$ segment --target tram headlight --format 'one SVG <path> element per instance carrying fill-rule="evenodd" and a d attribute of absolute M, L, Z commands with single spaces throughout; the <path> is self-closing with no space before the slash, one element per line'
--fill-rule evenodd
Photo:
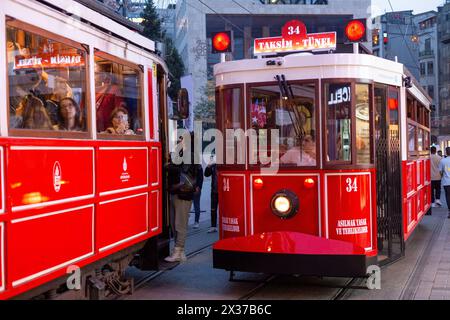
<path fill-rule="evenodd" d="M 298 198 L 296 194 L 288 190 L 281 190 L 274 194 L 271 201 L 271 208 L 273 213 L 277 216 L 283 219 L 288 219 L 294 216 L 298 212 L 299 206 L 299 202 Z"/>

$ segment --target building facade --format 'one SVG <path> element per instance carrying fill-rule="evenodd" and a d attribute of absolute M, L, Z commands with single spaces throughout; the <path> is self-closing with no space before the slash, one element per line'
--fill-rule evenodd
<path fill-rule="evenodd" d="M 253 38 L 277 36 L 281 35 L 281 28 L 287 21 L 295 19 L 303 21 L 306 25 L 309 33 L 332 31 L 337 31 L 339 36 L 343 35 L 345 21 L 352 18 L 371 18 L 371 0 L 285 0 L 281 1 L 271 0 L 225 0 L 221 1 L 213 0 L 179 0 L 176 5 L 175 24 L 175 43 L 184 62 L 188 74 L 192 75 L 193 89 L 193 96 L 192 103 L 194 107 L 204 94 L 208 79 L 213 79 L 213 65 L 220 61 L 220 54 L 211 54 L 211 41 L 210 36 L 212 32 L 227 30 L 234 30 L 234 52 L 226 58 L 236 60 L 253 58 Z M 343 42 L 343 38 L 337 41 Z"/>
<path fill-rule="evenodd" d="M 439 97 L 440 101 L 439 134 L 438 141 L 442 148 L 450 146 L 450 0 L 447 0 L 445 5 L 438 8 L 438 15 L 437 19 L 438 23 L 438 48 L 439 56 L 438 54 L 439 62 Z"/>
<path fill-rule="evenodd" d="M 420 79 L 419 50 L 419 40 L 417 28 L 414 19 L 413 11 L 400 11 L 385 14 L 373 19 L 373 54 L 394 61 L 397 59 L 400 63 L 404 64 L 416 79 Z"/>
<path fill-rule="evenodd" d="M 437 11 L 430 11 L 414 16 L 414 23 L 419 41 L 419 55 L 418 59 L 419 65 L 419 82 L 428 94 L 433 100 L 432 116 L 431 126 L 432 130 L 433 142 L 436 142 L 439 134 L 439 118 L 440 112 L 439 89 L 439 70 L 438 47 L 438 38 L 437 15 Z"/>

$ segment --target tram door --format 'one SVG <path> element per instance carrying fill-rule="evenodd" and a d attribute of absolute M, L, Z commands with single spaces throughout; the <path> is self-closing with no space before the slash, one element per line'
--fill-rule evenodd
<path fill-rule="evenodd" d="M 379 254 L 378 259 L 380 264 L 389 263 L 403 256 L 404 252 L 404 241 L 402 227 L 401 186 L 400 124 L 399 115 L 399 90 L 393 87 L 377 85 L 374 90 L 375 110 L 375 146 L 377 177 L 377 233 Z"/>

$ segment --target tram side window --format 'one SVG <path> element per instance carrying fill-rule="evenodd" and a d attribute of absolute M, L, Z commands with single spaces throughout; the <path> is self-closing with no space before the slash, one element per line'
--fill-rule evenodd
<path fill-rule="evenodd" d="M 352 125 L 351 117 L 352 103 L 352 96 L 351 83 L 341 83 L 337 84 L 325 84 L 326 110 L 327 117 L 326 128 L 327 154 L 327 161 L 351 161 L 352 157 L 351 152 L 352 141 L 351 140 L 352 135 L 351 131 Z M 361 129 L 365 126 L 361 125 Z"/>
<path fill-rule="evenodd" d="M 355 108 L 356 130 L 356 148 L 357 164 L 370 164 L 371 160 L 371 151 L 370 144 L 371 146 L 370 129 L 370 102 L 369 85 L 365 84 L 356 84 L 356 104 Z"/>
<path fill-rule="evenodd" d="M 281 166 L 316 166 L 317 161 L 316 150 L 316 128 L 315 111 L 316 113 L 315 101 L 316 89 L 314 84 L 289 84 L 293 96 L 287 97 L 283 97 L 279 85 L 273 85 L 260 86 L 251 88 L 251 106 L 250 111 L 251 127 L 257 132 L 259 139 L 259 152 L 263 151 L 272 147 L 269 143 L 273 142 L 270 135 L 276 130 L 278 134 L 278 144 L 280 156 L 279 162 Z M 261 138 L 265 134 L 270 136 Z M 261 144 L 267 141 L 264 145 Z"/>
<path fill-rule="evenodd" d="M 414 152 L 416 149 L 416 142 L 415 144 L 416 138 L 416 128 L 414 125 L 410 124 L 408 126 L 408 138 L 409 136 L 408 148 L 409 152 Z"/>
<path fill-rule="evenodd" d="M 111 139 L 127 139 L 128 136 L 132 139 L 137 139 L 144 134 L 143 108 L 141 88 L 141 72 L 138 68 L 116 62 L 100 54 L 95 54 L 95 84 L 96 116 L 97 132 L 100 133 L 100 137 Z"/>
<path fill-rule="evenodd" d="M 23 25 L 15 21 L 7 22 L 6 32 L 7 38 L 7 68 L 9 91 L 9 128 L 16 131 L 18 135 L 30 132 L 45 131 L 39 136 L 52 135 L 48 132 L 61 131 L 82 132 L 87 130 L 86 77 L 86 55 L 83 49 L 50 38 L 41 34 L 41 31 L 31 32 L 23 29 L 17 25 Z"/>
<path fill-rule="evenodd" d="M 244 129 L 243 124 L 244 123 L 242 115 L 243 115 L 242 96 L 241 88 L 228 88 L 220 91 L 219 97 L 223 116 L 222 132 L 225 138 L 225 154 L 226 158 L 224 159 L 226 164 L 236 164 L 240 165 L 245 164 L 245 136 L 242 134 L 245 132 L 238 129 Z"/>

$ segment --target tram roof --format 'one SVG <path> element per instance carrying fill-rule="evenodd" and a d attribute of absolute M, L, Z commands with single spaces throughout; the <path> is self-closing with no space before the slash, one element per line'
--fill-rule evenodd
<path fill-rule="evenodd" d="M 131 43 L 146 50 L 155 52 L 155 43 L 154 41 L 143 36 L 138 32 L 142 31 L 140 26 L 122 17 L 110 10 L 108 10 L 103 5 L 91 0 L 35 0 L 55 9 L 66 15 L 76 18 L 78 18 L 82 21 L 94 27 Z"/>
<path fill-rule="evenodd" d="M 420 98 L 425 105 L 429 106 L 432 100 L 427 93 L 403 64 L 390 60 L 367 54 L 340 53 L 336 54 L 309 54 L 301 53 L 287 55 L 283 57 L 276 57 L 256 59 L 250 59 L 231 61 L 219 63 L 214 66 L 214 72 L 217 86 L 247 83 L 269 82 L 275 81 L 274 74 L 285 74 L 287 81 L 298 80 L 331 79 L 363 79 L 372 80 L 379 83 L 402 87 L 404 76 L 411 76 L 413 87 L 408 90 L 412 93 Z"/>

